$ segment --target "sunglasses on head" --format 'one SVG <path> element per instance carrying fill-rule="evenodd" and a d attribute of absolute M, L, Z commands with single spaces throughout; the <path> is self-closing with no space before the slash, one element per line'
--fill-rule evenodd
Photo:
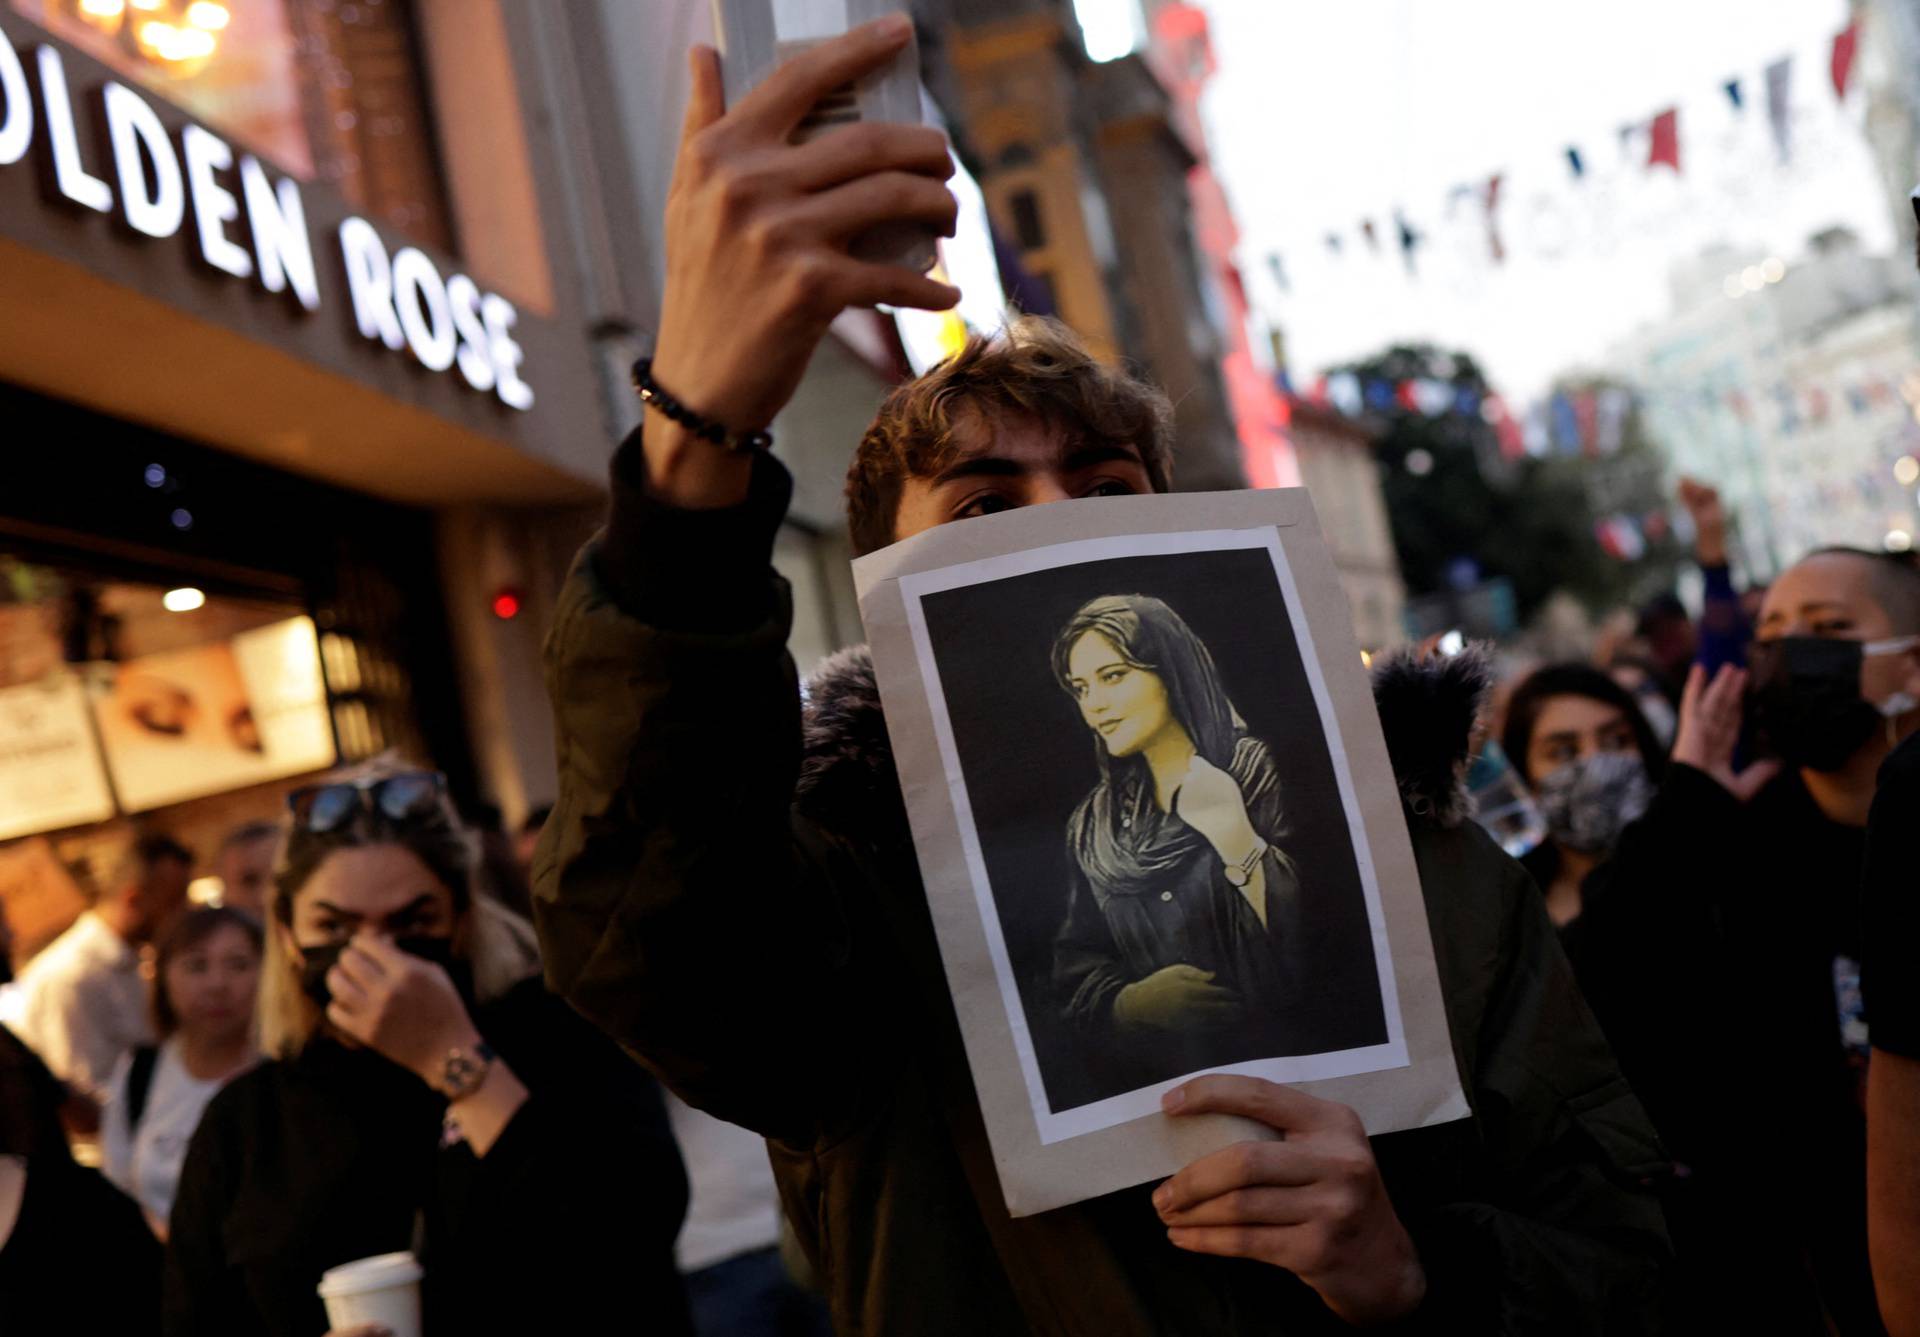
<path fill-rule="evenodd" d="M 397 774 L 370 781 L 329 783 L 302 788 L 288 795 L 288 805 L 297 828 L 312 834 L 326 834 L 337 831 L 363 812 L 371 813 L 397 826 L 441 813 L 446 786 L 445 776 L 437 772 L 420 771 Z"/>

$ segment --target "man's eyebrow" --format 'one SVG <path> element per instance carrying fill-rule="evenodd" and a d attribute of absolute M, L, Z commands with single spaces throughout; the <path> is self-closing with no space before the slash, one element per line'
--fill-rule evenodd
<path fill-rule="evenodd" d="M 930 486 L 936 488 L 956 480 L 974 477 L 1018 478 L 1028 474 L 1027 466 L 1016 460 L 990 455 L 978 455 L 958 461 L 934 477 Z"/>
<path fill-rule="evenodd" d="M 1066 456 L 1063 465 L 1064 472 L 1075 473 L 1113 462 L 1125 462 L 1144 466 L 1144 461 L 1137 450 L 1131 446 L 1112 443 L 1101 443 L 1081 447 Z"/>
<path fill-rule="evenodd" d="M 346 910 L 326 900 L 317 900 L 313 903 L 316 910 L 327 912 L 341 918 L 358 920 L 363 917 L 358 913 Z"/>

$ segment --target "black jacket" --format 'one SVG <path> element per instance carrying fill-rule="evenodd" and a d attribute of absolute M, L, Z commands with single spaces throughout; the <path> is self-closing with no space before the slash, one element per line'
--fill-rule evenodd
<path fill-rule="evenodd" d="M 485 1158 L 476 1158 L 464 1143 L 442 1148 L 443 1101 L 418 1078 L 376 1054 L 317 1038 L 292 1060 L 267 1062 L 231 1082 L 211 1102 L 188 1150 L 172 1215 L 166 1282 L 166 1332 L 183 1337 L 316 1337 L 328 1327 L 315 1287 L 326 1268 L 423 1243 L 423 1314 L 428 1334 L 546 1332 L 575 1315 L 639 1334 L 687 1334 L 691 1328 L 671 1252 L 686 1203 L 686 1181 L 658 1092 L 645 1074 L 532 980 L 476 1011 L 476 1026 L 531 1092 Z"/>
<path fill-rule="evenodd" d="M 1626 830 L 1614 854 L 1583 883 L 1583 910 L 1565 937 L 1578 977 L 1626 1072 L 1683 1173 L 1668 1200 L 1683 1281 L 1695 1311 L 1738 1330 L 1823 1333 L 1829 1320 L 1845 1335 L 1881 1332 L 1867 1264 L 1864 1209 L 1864 1121 L 1860 1094 L 1861 1060 L 1843 1042 L 1840 1003 L 1863 951 L 1859 890 L 1865 831 L 1828 821 L 1794 773 L 1781 776 L 1745 806 L 1703 772 L 1675 763 L 1647 815 Z"/>
<path fill-rule="evenodd" d="M 695 1105 L 769 1136 L 786 1209 L 826 1288 L 840 1337 L 864 1334 L 1296 1334 L 1341 1327 L 1306 1287 L 1282 1270 L 1173 1249 L 1142 1187 L 1016 1221 L 1006 1214 L 941 967 L 869 664 L 858 654 L 837 659 L 812 683 L 806 718 L 787 642 L 789 597 L 767 560 L 787 495 L 777 464 L 761 462 L 748 503 L 725 512 L 679 512 L 651 505 L 616 472 L 615 518 L 605 543 L 575 566 L 549 642 L 549 680 L 559 727 L 561 796 L 536 858 L 536 916 L 551 984 Z M 1447 1333 L 1646 1333 L 1666 1244 L 1658 1207 L 1639 1179 L 1659 1158 L 1644 1118 L 1581 1002 L 1530 881 L 1476 828 L 1462 822 L 1454 783 L 1482 680 L 1456 667 L 1389 680 L 1405 749 L 1390 747 L 1409 791 L 1412 833 L 1456 1049 L 1475 1119 L 1375 1140 L 1387 1186 L 1422 1251 L 1432 1289 L 1419 1325 Z"/>

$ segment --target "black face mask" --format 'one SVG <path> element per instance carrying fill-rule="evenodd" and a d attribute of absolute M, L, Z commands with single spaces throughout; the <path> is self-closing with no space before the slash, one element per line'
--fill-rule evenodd
<path fill-rule="evenodd" d="M 394 939 L 394 945 L 408 954 L 440 966 L 444 970 L 464 1003 L 471 1009 L 475 1002 L 471 964 L 453 954 L 453 939 L 449 936 L 410 936 Z M 331 1000 L 326 978 L 348 943 L 341 941 L 322 945 L 300 947 L 302 989 L 324 1010 Z"/>
<path fill-rule="evenodd" d="M 1839 771 L 1886 721 L 1882 711 L 1860 695 L 1865 646 L 1857 640 L 1791 636 L 1753 644 L 1749 649 L 1751 668 L 1750 702 L 1754 720 L 1783 759 L 1793 766 L 1824 772 Z"/>

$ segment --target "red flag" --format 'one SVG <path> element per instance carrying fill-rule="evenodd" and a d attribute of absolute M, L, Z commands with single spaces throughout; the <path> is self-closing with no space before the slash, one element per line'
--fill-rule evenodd
<path fill-rule="evenodd" d="M 1669 108 L 1656 116 L 1651 123 L 1651 146 L 1647 166 L 1651 168 L 1664 163 L 1676 172 L 1680 171 L 1677 109 Z"/>
<path fill-rule="evenodd" d="M 1483 193 L 1491 258 L 1496 263 L 1503 263 L 1506 255 L 1496 216 L 1503 179 L 1501 174 L 1495 174 L 1488 179 Z"/>
<path fill-rule="evenodd" d="M 1831 58 L 1831 75 L 1836 97 L 1844 99 L 1849 85 L 1857 48 L 1859 23 L 1856 19 L 1834 37 Z"/>
<path fill-rule="evenodd" d="M 1573 401 L 1580 442 L 1583 452 L 1590 456 L 1598 454 L 1598 403 L 1596 393 L 1590 389 L 1574 393 Z"/>

